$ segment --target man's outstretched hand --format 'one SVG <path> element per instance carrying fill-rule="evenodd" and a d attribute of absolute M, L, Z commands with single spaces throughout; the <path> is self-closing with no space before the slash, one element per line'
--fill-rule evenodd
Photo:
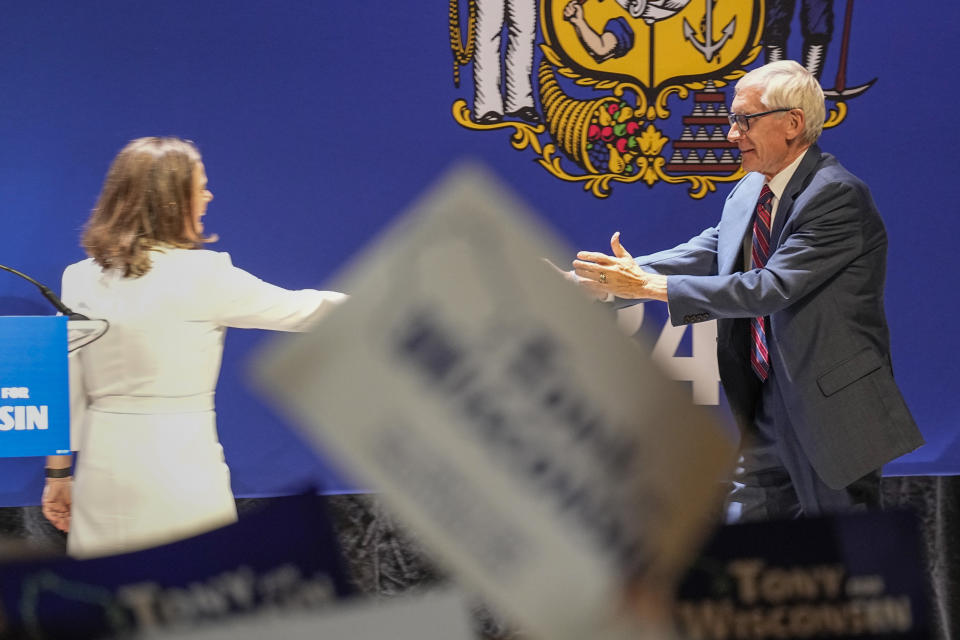
<path fill-rule="evenodd" d="M 646 272 L 637 265 L 632 256 L 621 244 L 619 230 L 612 235 L 611 242 L 612 256 L 598 252 L 582 251 L 577 254 L 577 260 L 573 261 L 574 272 L 581 280 L 580 284 L 600 297 L 611 295 L 627 299 L 653 299 L 667 301 L 667 287 L 666 276 Z"/>

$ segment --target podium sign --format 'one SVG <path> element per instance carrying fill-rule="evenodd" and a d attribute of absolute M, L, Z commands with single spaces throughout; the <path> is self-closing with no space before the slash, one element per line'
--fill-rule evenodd
<path fill-rule="evenodd" d="M 69 404 L 67 342 L 67 318 L 60 316 L 39 317 L 21 316 L 0 317 L 0 457 L 27 457 L 69 453 Z"/>

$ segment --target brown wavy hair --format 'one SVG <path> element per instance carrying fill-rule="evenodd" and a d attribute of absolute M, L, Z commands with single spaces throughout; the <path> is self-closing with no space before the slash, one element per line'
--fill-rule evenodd
<path fill-rule="evenodd" d="M 193 220 L 193 170 L 201 160 L 201 154 L 191 142 L 172 137 L 147 137 L 131 141 L 118 154 L 109 168 L 101 193 L 82 234 L 81 244 L 89 256 L 105 269 L 118 269 L 127 277 L 139 277 L 151 269 L 151 250 L 164 246 L 193 249 L 216 240 L 216 236 L 203 236 L 197 232 Z"/>

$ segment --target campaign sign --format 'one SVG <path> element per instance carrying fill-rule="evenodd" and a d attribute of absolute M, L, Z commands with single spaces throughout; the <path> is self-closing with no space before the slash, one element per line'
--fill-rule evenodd
<path fill-rule="evenodd" d="M 351 593 L 342 565 L 336 540 L 323 510 L 322 498 L 312 495 L 278 498 L 261 511 L 246 514 L 239 522 L 189 539 L 143 551 L 86 560 L 64 558 L 11 562 L 0 565 L 0 637 L 56 638 L 60 639 L 126 636 L 132 633 L 174 628 L 188 629 L 220 621 L 233 615 L 274 610 L 292 611 L 322 606 Z"/>
<path fill-rule="evenodd" d="M 282 410 L 304 425 L 311 440 L 340 457 L 358 477 L 380 492 L 395 511 L 449 568 L 535 636 L 552 639 L 638 637 L 637 621 L 622 606 L 629 584 L 670 585 L 694 553 L 732 457 L 732 446 L 710 413 L 691 402 L 689 390 L 666 377 L 634 341 L 621 334 L 607 305 L 594 302 L 541 258 L 568 265 L 572 257 L 501 184 L 477 167 L 460 167 L 355 261 L 337 288 L 352 295 L 312 332 L 278 339 L 276 348 L 262 357 L 258 377 Z"/>
<path fill-rule="evenodd" d="M 873 512 L 829 517 L 733 525 L 722 528 L 703 551 L 680 587 L 676 618 L 680 636 L 692 640 L 717 640 L 837 638 L 917 639 L 931 637 L 930 621 L 920 555 L 920 539 L 915 515 L 905 512 Z"/>
<path fill-rule="evenodd" d="M 22 457 L 70 453 L 67 345 L 67 318 L 62 316 L 37 317 L 25 316 L 0 316 L 0 457 Z"/>

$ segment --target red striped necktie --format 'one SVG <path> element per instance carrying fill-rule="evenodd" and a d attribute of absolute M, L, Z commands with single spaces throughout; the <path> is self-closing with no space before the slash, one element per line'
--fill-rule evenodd
<path fill-rule="evenodd" d="M 752 268 L 759 269 L 764 267 L 770 255 L 771 205 L 773 194 L 768 185 L 764 184 L 756 208 L 753 225 L 752 258 Z M 751 335 L 752 339 L 750 359 L 753 370 L 762 382 L 769 377 L 770 363 L 766 337 L 766 319 L 762 315 L 751 319 Z"/>

